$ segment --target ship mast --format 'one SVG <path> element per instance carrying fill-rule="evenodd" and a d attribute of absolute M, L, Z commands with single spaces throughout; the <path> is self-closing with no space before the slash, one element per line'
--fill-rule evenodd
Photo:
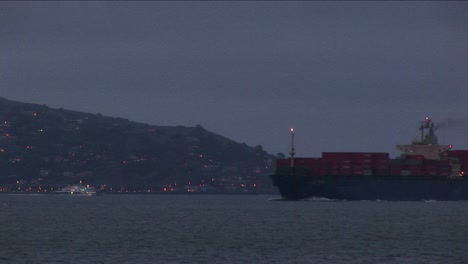
<path fill-rule="evenodd" d="M 414 144 L 429 145 L 437 145 L 438 143 L 437 137 L 434 132 L 436 129 L 433 122 L 428 118 L 430 117 L 426 117 L 425 119 L 421 124 L 419 128 L 421 132 L 421 139 L 418 143 L 417 141 L 413 142 Z M 424 133 L 426 129 L 428 130 L 427 134 Z"/>
<path fill-rule="evenodd" d="M 290 129 L 291 135 L 291 149 L 289 153 L 291 157 L 291 168 L 295 167 L 294 166 L 294 157 L 295 153 L 294 144 L 294 128 L 292 128 Z"/>

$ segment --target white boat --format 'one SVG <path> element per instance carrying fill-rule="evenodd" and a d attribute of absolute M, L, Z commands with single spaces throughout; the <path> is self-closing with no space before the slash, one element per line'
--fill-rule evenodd
<path fill-rule="evenodd" d="M 64 187 L 60 190 L 55 191 L 55 194 L 61 194 L 79 196 L 90 196 L 97 195 L 99 194 L 98 190 L 94 187 L 88 185 L 74 184 L 75 185 L 71 185 Z"/>

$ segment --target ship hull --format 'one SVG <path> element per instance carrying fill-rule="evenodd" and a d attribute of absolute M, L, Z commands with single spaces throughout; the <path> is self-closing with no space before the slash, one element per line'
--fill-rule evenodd
<path fill-rule="evenodd" d="M 464 177 L 451 178 L 440 176 L 359 176 L 352 175 L 328 176 L 299 175 L 289 174 L 275 174 L 270 176 L 273 182 L 273 185 L 277 187 L 283 198 L 289 200 L 298 200 L 312 197 L 343 200 L 376 200 L 399 201 L 413 201 L 432 200 L 443 201 L 468 200 L 468 178 Z"/>

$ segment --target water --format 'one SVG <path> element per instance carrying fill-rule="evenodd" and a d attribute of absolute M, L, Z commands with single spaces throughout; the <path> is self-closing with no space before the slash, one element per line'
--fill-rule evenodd
<path fill-rule="evenodd" d="M 0 195 L 0 263 L 215 263 L 401 263 L 468 263 L 468 202 L 365 202 L 311 201 L 294 202 L 277 201 L 270 196 L 236 195 L 109 195 L 90 197 L 78 197 L 43 195 Z"/>

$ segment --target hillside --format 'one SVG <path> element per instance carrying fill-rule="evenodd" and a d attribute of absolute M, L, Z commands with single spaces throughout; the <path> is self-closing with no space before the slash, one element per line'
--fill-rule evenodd
<path fill-rule="evenodd" d="M 178 127 L 157 126 L 133 122 L 126 119 L 105 116 L 61 109 L 54 109 L 44 105 L 22 103 L 0 98 L 0 185 L 16 188 L 33 190 L 80 182 L 100 186 L 109 190 L 140 191 L 157 191 L 253 192 L 268 192 L 272 190 L 271 183 L 267 176 L 273 169 L 274 157 L 263 150 L 261 146 L 250 147 L 206 130 L 202 126 L 190 127 L 176 126 Z"/>

